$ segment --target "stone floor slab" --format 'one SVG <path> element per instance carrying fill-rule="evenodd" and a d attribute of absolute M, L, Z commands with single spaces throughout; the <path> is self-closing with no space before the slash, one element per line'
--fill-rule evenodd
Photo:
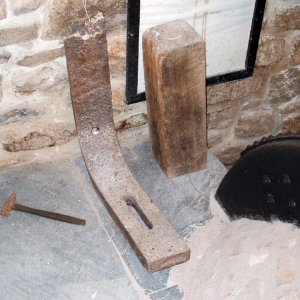
<path fill-rule="evenodd" d="M 0 245 L 0 264 L 1 268 L 0 281 L 0 299 L 40 299 L 139 299 L 144 295 L 146 299 L 169 299 L 171 294 L 177 299 L 182 299 L 184 293 L 177 287 L 167 285 L 170 269 L 150 274 L 144 268 L 110 216 L 92 184 L 81 156 L 71 155 L 57 161 L 51 161 L 41 164 L 29 164 L 5 170 L 0 173 L 0 193 L 3 198 L 16 191 L 18 201 L 25 205 L 75 216 L 86 219 L 87 226 L 78 226 L 46 219 L 14 211 L 10 217 L 0 219 L 0 235 L 3 241 Z M 166 179 L 151 155 L 150 146 L 145 131 L 137 131 L 129 136 L 119 136 L 129 166 L 133 174 L 145 190 L 182 236 L 187 239 L 197 225 L 205 223 L 211 216 L 208 206 L 211 178 L 210 171 L 206 170 L 172 179 Z M 215 168 L 210 157 L 210 167 Z"/>
<path fill-rule="evenodd" d="M 76 174 L 73 161 L 69 160 L 37 165 L 28 165 L 1 172 L 0 177 L 0 194 L 6 196 L 15 190 L 19 202 L 30 206 L 59 212 L 84 218 L 88 221 L 86 226 L 78 226 L 59 222 L 19 212 L 14 211 L 10 217 L 1 217 L 0 222 L 0 234 L 2 241 L 0 245 L 0 264 L 1 268 L 0 277 L 0 299 L 23 299 L 86 299 L 91 297 L 95 299 L 138 299 L 135 291 L 132 286 L 120 261 L 118 254 L 109 240 L 103 227 L 99 226 L 97 217 L 89 203 L 91 196 L 82 189 Z"/>

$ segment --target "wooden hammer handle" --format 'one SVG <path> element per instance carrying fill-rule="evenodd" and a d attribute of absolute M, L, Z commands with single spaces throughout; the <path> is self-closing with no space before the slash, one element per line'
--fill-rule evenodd
<path fill-rule="evenodd" d="M 40 216 L 55 220 L 56 220 L 73 224 L 80 225 L 85 225 L 86 223 L 86 221 L 85 220 L 70 216 L 57 213 L 53 212 L 46 211 L 38 209 L 32 208 L 19 204 L 15 203 L 13 210 L 14 209 L 15 210 L 24 212 Z"/>

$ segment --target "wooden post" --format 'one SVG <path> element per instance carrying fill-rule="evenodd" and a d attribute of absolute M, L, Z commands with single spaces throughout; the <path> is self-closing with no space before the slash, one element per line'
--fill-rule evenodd
<path fill-rule="evenodd" d="M 207 157 L 206 126 L 205 50 L 205 45 L 200 36 L 184 21 L 179 20 L 149 29 L 143 36 L 143 52 L 149 127 L 153 153 L 167 177 L 174 177 L 197 171 L 206 167 Z"/>

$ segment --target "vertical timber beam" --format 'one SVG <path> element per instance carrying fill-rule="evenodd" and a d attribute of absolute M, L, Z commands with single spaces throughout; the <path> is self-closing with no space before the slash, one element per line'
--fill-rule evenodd
<path fill-rule="evenodd" d="M 147 104 L 150 134 L 154 156 L 167 176 L 174 177 L 197 171 L 206 167 L 207 157 L 206 110 L 206 97 L 205 50 L 205 45 L 200 36 L 184 21 L 178 20 L 166 24 L 154 27 L 145 32 L 143 38 L 143 49 Z"/>

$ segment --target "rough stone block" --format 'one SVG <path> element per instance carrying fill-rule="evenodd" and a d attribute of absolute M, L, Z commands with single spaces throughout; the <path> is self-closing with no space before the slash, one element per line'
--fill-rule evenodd
<path fill-rule="evenodd" d="M 286 103 L 281 104 L 279 107 L 279 112 L 283 114 L 288 114 L 296 112 L 300 112 L 300 95 L 299 95 L 295 97 L 290 101 Z"/>
<path fill-rule="evenodd" d="M 207 104 L 215 104 L 230 100 L 231 98 L 231 87 L 230 83 L 223 83 L 225 84 L 220 84 L 209 86 L 207 88 Z"/>
<path fill-rule="evenodd" d="M 139 127 L 144 125 L 147 124 L 147 115 L 146 106 L 144 102 L 140 102 L 140 103 L 133 104 L 128 106 L 125 106 L 125 109 L 114 117 L 115 127 L 116 130 L 128 129 L 129 128 Z"/>
<path fill-rule="evenodd" d="M 175 21 L 152 28 L 143 35 L 143 45 L 145 77 L 148 113 L 148 119 L 153 151 L 154 155 L 160 164 L 166 175 L 170 177 L 182 175 L 199 170 L 205 167 L 207 158 L 206 131 L 206 100 L 205 83 L 206 79 L 205 72 L 205 45 L 200 36 L 185 21 Z"/>
<path fill-rule="evenodd" d="M 291 132 L 295 133 L 299 133 L 300 131 L 300 114 L 298 113 L 294 113 L 296 114 L 292 114 L 283 119 L 282 126 L 282 127 L 281 131 L 285 133 Z"/>
<path fill-rule="evenodd" d="M 289 291 L 285 291 L 276 299 L 281 300 L 295 300 L 300 299 L 300 295 L 299 290 L 295 289 L 291 288 L 293 289 L 287 290 Z"/>
<path fill-rule="evenodd" d="M 277 285 L 280 285 L 292 282 L 294 278 L 294 257 L 290 256 L 285 256 L 287 257 L 282 257 L 278 259 L 277 266 L 277 273 L 276 277 Z"/>
<path fill-rule="evenodd" d="M 109 65 L 111 73 L 111 74 L 124 73 L 126 70 L 126 59 L 110 58 L 109 59 Z"/>
<path fill-rule="evenodd" d="M 5 19 L 7 16 L 7 9 L 6 0 L 0 0 L 0 20 Z"/>
<path fill-rule="evenodd" d="M 225 165 L 228 166 L 232 166 L 240 156 L 241 151 L 245 149 L 246 147 L 246 142 L 244 143 L 239 143 L 234 140 L 231 139 L 230 142 L 223 143 L 211 148 L 212 153 Z"/>
<path fill-rule="evenodd" d="M 5 123 L 17 122 L 25 118 L 38 116 L 39 114 L 39 112 L 28 108 L 22 108 L 20 109 L 13 109 L 6 112 L 2 114 L 0 114 L 0 124 Z"/>
<path fill-rule="evenodd" d="M 107 35 L 108 51 L 109 61 L 110 73 L 112 74 L 117 73 L 121 73 L 125 72 L 126 68 L 126 30 L 122 29 L 120 30 L 116 30 L 112 32 L 111 32 Z"/>
<path fill-rule="evenodd" d="M 239 298 L 244 300 L 263 299 L 263 290 L 265 285 L 264 280 L 257 278 L 248 283 L 238 296 Z"/>
<path fill-rule="evenodd" d="M 118 31 L 114 31 L 107 35 L 108 51 L 109 58 L 119 58 L 126 59 L 126 31 L 124 30 L 116 30 Z"/>
<path fill-rule="evenodd" d="M 275 64 L 281 61 L 284 55 L 285 45 L 285 39 L 267 36 L 261 38 L 257 54 L 256 62 L 256 66 L 267 66 Z"/>
<path fill-rule="evenodd" d="M 39 28 L 37 24 L 30 24 L 28 25 L 7 27 L 0 29 L 0 47 L 2 47 L 8 45 L 29 41 L 37 38 L 38 34 L 38 30 Z"/>
<path fill-rule="evenodd" d="M 125 16 L 126 16 L 126 0 L 94 0 L 90 1 L 74 0 L 55 0 L 49 2 L 46 8 L 46 21 L 45 23 L 43 37 L 47 39 L 62 38 L 79 30 L 84 28 L 84 24 L 87 18 L 88 13 L 90 19 L 100 12 L 102 12 L 107 21 L 106 24 L 108 32 L 121 26 L 126 24 Z M 83 6 L 86 2 L 86 8 Z"/>
<path fill-rule="evenodd" d="M 207 124 L 209 129 L 220 129 L 225 128 L 231 125 L 234 121 L 234 117 L 235 113 L 237 113 L 233 106 L 234 105 L 227 105 L 224 107 L 220 108 L 214 112 L 208 113 L 208 119 Z"/>
<path fill-rule="evenodd" d="M 300 6 L 298 5 L 296 6 L 292 6 L 288 8 L 282 9 L 278 9 L 274 18 L 273 22 L 273 26 L 276 31 L 296 30 L 300 30 Z"/>
<path fill-rule="evenodd" d="M 256 92 L 260 88 L 262 83 L 262 79 L 260 75 L 256 74 L 248 78 L 230 82 L 211 86 L 207 87 L 207 104 L 214 104 L 221 103 L 228 100 L 240 98 L 248 96 Z"/>
<path fill-rule="evenodd" d="M 258 97 L 254 95 L 252 96 L 250 96 L 242 100 L 241 103 L 242 110 L 246 110 L 256 108 L 262 103 L 262 99 L 259 95 Z"/>
<path fill-rule="evenodd" d="M 235 135 L 239 137 L 251 137 L 264 135 L 270 133 L 274 129 L 275 125 L 275 120 L 274 115 L 272 110 L 260 109 L 247 111 L 242 112 L 240 117 L 235 128 Z"/>
<path fill-rule="evenodd" d="M 285 70 L 280 73 L 275 75 L 271 78 L 269 86 L 268 101 L 275 103 L 286 102 L 290 100 L 294 97 L 300 94 L 300 83 L 299 85 L 300 77 L 300 70 L 297 68 L 290 68 Z"/>
<path fill-rule="evenodd" d="M 232 88 L 231 95 L 231 99 L 234 99 L 244 97 L 250 95 L 254 93 L 261 87 L 262 81 L 262 76 L 256 74 L 252 76 L 245 79 L 235 81 L 231 83 Z"/>
<path fill-rule="evenodd" d="M 7 51 L 3 50 L 0 50 L 0 64 L 6 63 L 10 58 L 11 57 L 11 53 Z"/>
<path fill-rule="evenodd" d="M 1 101 L 3 97 L 2 84 L 2 77 L 0 74 L 0 101 Z"/>
<path fill-rule="evenodd" d="M 19 15 L 25 13 L 33 11 L 40 7 L 40 5 L 45 1 L 43 0 L 10 0 L 11 4 L 11 7 L 15 15 Z"/>
<path fill-rule="evenodd" d="M 63 144 L 69 141 L 76 135 L 76 131 L 73 123 L 55 123 L 52 118 L 51 122 L 45 121 L 45 119 L 39 119 L 34 125 L 30 126 L 24 126 L 24 122 L 17 122 L 13 124 L 14 128 L 0 130 L 0 142 L 5 150 L 9 152 L 13 152 L 30 150 L 34 150 L 47 147 Z"/>
<path fill-rule="evenodd" d="M 58 93 L 61 91 L 62 87 L 66 86 L 67 81 L 66 76 L 66 71 L 61 67 L 56 64 L 53 64 L 48 66 L 37 68 L 32 71 L 20 72 L 14 74 L 12 78 L 12 82 L 14 90 L 17 95 L 29 95 L 37 91 L 42 91 L 43 93 L 50 92 L 54 92 Z"/>
<path fill-rule="evenodd" d="M 208 137 L 207 135 L 208 141 L 208 147 L 210 148 L 215 146 L 221 143 L 224 138 L 225 136 L 226 138 L 226 132 L 224 130 L 214 129 L 210 129 L 212 130 L 208 130 Z"/>
<path fill-rule="evenodd" d="M 293 47 L 292 53 L 290 57 L 290 61 L 292 65 L 296 65 L 300 64 L 300 38 L 298 38 L 294 44 Z"/>
<path fill-rule="evenodd" d="M 125 73 L 120 73 L 116 74 L 111 74 L 111 79 L 112 93 L 112 97 L 113 105 L 116 106 L 124 106 L 125 102 L 125 91 L 126 77 Z"/>
<path fill-rule="evenodd" d="M 54 140 L 51 136 L 43 134 L 41 134 L 37 132 L 33 132 L 28 135 L 23 138 L 23 139 L 16 141 L 14 141 L 8 144 L 3 144 L 4 149 L 7 151 L 11 152 L 15 152 L 23 150 L 35 150 L 41 148 L 53 146 L 55 145 L 55 141 Z"/>
<path fill-rule="evenodd" d="M 23 66 L 34 66 L 45 63 L 49 61 L 53 60 L 59 57 L 64 56 L 64 47 L 60 48 L 48 50 L 43 51 L 32 55 L 28 55 L 26 56 L 17 63 L 18 65 Z"/>
<path fill-rule="evenodd" d="M 0 127 L 0 142 L 5 150 L 9 152 L 13 152 L 30 150 L 34 150 L 47 147 L 63 144 L 71 140 L 76 134 L 73 121 L 69 122 L 65 120 L 58 122 L 52 117 L 51 119 L 44 116 L 40 118 L 36 118 L 36 122 L 32 123 L 28 122 L 30 117 L 28 115 L 26 120 L 19 120 L 9 127 L 7 125 Z M 27 126 L 23 126 L 26 121 L 30 124 Z"/>

